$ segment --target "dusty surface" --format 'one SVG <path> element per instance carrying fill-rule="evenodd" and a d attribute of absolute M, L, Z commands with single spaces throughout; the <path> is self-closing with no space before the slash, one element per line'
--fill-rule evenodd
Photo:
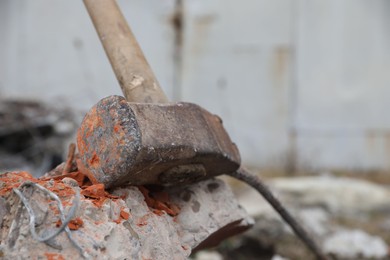
<path fill-rule="evenodd" d="M 389 259 L 390 229 L 390 189 L 386 182 L 379 183 L 377 176 L 372 182 L 367 178 L 360 178 L 342 177 L 328 173 L 323 176 L 303 176 L 267 178 L 267 183 L 280 199 L 314 236 L 325 251 L 336 259 Z M 281 256 L 290 259 L 314 259 L 302 244 L 292 233 L 290 229 L 285 225 L 269 205 L 255 192 L 245 186 L 233 182 L 238 199 L 240 203 L 256 221 L 254 228 L 242 235 L 224 241 L 216 250 L 212 251 L 212 257 L 217 260 L 216 255 L 223 259 L 270 259 L 277 256 Z M 197 259 L 208 259 L 198 255 Z"/>
<path fill-rule="evenodd" d="M 77 259 L 81 257 L 79 252 L 64 233 L 45 243 L 34 240 L 31 236 L 28 225 L 29 217 L 26 210 L 20 200 L 12 190 L 25 181 L 35 182 L 56 193 L 61 199 L 67 213 L 78 190 L 82 194 L 80 206 L 69 226 L 73 237 L 90 259 L 186 259 L 193 249 L 216 243 L 230 234 L 245 230 L 252 224 L 251 220 L 237 203 L 232 193 L 222 180 L 212 179 L 188 186 L 168 189 L 129 186 L 115 189 L 108 192 L 100 185 L 91 185 L 76 172 L 65 177 L 52 177 L 48 179 L 36 179 L 25 172 L 10 172 L 0 175 L 0 211 L 1 215 L 0 246 L 0 253 L 3 259 L 17 259 L 29 257 L 43 259 Z M 36 227 L 40 235 L 53 231 L 61 224 L 59 218 L 55 203 L 41 192 L 25 186 L 21 191 L 29 200 L 36 216 Z M 222 230 L 225 231 L 216 238 L 215 233 Z M 212 238 L 205 244 L 205 240 Z"/>

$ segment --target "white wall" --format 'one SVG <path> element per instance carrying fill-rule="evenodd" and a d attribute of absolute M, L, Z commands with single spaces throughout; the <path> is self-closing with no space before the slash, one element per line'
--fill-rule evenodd
<path fill-rule="evenodd" d="M 193 101 L 202 105 L 221 115 L 230 133 L 241 149 L 243 158 L 250 163 L 259 165 L 285 165 L 289 146 L 289 99 L 292 76 L 292 60 L 293 2 L 283 0 L 271 1 L 247 0 L 243 3 L 237 4 L 236 0 L 192 0 L 185 3 L 186 24 L 185 33 L 184 61 L 182 75 L 182 99 Z"/>
<path fill-rule="evenodd" d="M 5 97 L 14 97 L 33 98 L 68 103 L 72 106 L 85 110 L 103 97 L 113 94 L 121 94 L 120 89 L 106 57 L 102 47 L 82 1 L 46 0 L 0 0 L 0 96 Z M 172 95 L 173 71 L 172 55 L 173 51 L 173 29 L 168 20 L 174 7 L 173 0 L 135 0 L 129 1 L 121 0 L 120 3 L 126 17 L 132 26 L 135 34 L 143 48 L 159 79 L 166 89 L 167 94 Z"/>
<path fill-rule="evenodd" d="M 390 169 L 390 118 L 386 111 L 390 106 L 390 1 L 349 1 L 300 1 L 297 18 L 296 65 L 296 112 L 294 125 L 298 132 L 297 145 L 299 163 L 306 165 L 333 167 L 379 168 Z"/>
<path fill-rule="evenodd" d="M 170 98 L 198 103 L 222 117 L 229 132 L 240 148 L 245 163 L 261 167 L 285 168 L 294 165 L 305 168 L 358 169 L 366 170 L 379 169 L 390 170 L 390 117 L 386 114 L 390 98 L 390 3 L 385 0 L 368 1 L 360 0 L 295 0 L 239 0 L 120 0 L 120 5 L 158 78 Z M 41 0 L 1 0 L 0 5 L 0 97 L 33 98 L 62 103 L 85 110 L 104 96 L 121 93 L 89 18 L 81 1 Z M 184 23 L 181 30 L 176 29 L 172 20 L 177 13 Z"/>

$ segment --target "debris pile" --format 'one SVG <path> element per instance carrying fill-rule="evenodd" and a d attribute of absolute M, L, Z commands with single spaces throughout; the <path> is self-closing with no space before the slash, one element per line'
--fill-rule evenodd
<path fill-rule="evenodd" d="M 239 206 L 230 190 L 222 180 L 212 179 L 183 187 L 173 187 L 169 188 L 137 186 L 126 186 L 107 191 L 102 184 L 92 184 L 84 174 L 77 168 L 76 155 L 73 160 L 65 162 L 52 171 L 39 178 L 35 178 L 27 172 L 7 172 L 0 175 L 0 255 L 6 259 L 26 258 L 71 259 L 78 255 L 85 258 L 114 259 L 182 259 L 188 257 L 192 251 L 218 244 L 222 239 L 247 229 L 254 223 Z M 31 220 L 38 237 L 46 237 L 55 232 L 59 233 L 52 238 L 41 242 L 32 236 Z M 60 206 L 50 194 L 54 193 L 60 199 Z M 65 223 L 64 232 L 57 232 Z M 228 207 L 220 208 L 220 204 Z M 63 212 L 59 206 L 63 207 Z"/>
<path fill-rule="evenodd" d="M 285 204 L 294 214 L 313 234 L 326 253 L 338 259 L 389 259 L 390 229 L 390 205 L 389 201 L 390 193 L 389 186 L 376 184 L 366 180 L 360 180 L 355 178 L 337 177 L 328 173 L 322 176 L 270 178 L 267 182 L 273 190 Z M 240 203 L 256 221 L 254 227 L 243 235 L 225 241 L 212 253 L 219 254 L 220 259 L 252 259 L 271 258 L 277 254 L 291 259 L 310 259 L 310 255 L 302 245 L 298 244 L 291 231 L 280 218 L 264 200 L 259 199 L 254 191 L 246 189 L 237 197 Z M 196 260 L 208 259 L 199 255 Z"/>
<path fill-rule="evenodd" d="M 27 170 L 37 177 L 62 161 L 62 157 L 63 151 L 67 149 L 64 145 L 66 141 L 74 132 L 76 128 L 76 115 L 69 108 L 54 108 L 50 106 L 36 101 L 18 100 L 11 100 L 7 99 L 0 102 L 0 172 L 15 170 Z"/>

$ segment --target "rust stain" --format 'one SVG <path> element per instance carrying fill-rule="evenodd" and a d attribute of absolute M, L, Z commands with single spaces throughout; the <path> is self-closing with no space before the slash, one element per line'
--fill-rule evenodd
<path fill-rule="evenodd" d="M 85 167 L 80 158 L 77 158 L 76 161 L 77 166 L 78 170 L 79 171 L 83 174 L 88 177 L 88 178 L 92 184 L 95 184 L 99 183 L 94 174 L 86 167 Z"/>
<path fill-rule="evenodd" d="M 204 26 L 208 26 L 213 23 L 216 19 L 217 18 L 217 14 L 203 14 L 203 15 L 196 17 L 196 21 L 199 25 Z"/>
<path fill-rule="evenodd" d="M 183 36 L 184 15 L 183 4 L 183 0 L 176 0 L 175 4 L 175 8 L 173 14 L 171 18 L 171 22 L 173 26 L 175 34 L 175 45 L 180 48 L 182 46 L 183 42 L 184 34 Z"/>
<path fill-rule="evenodd" d="M 94 132 L 98 128 L 106 129 L 106 127 L 102 119 L 99 115 L 97 111 L 97 107 L 95 106 L 91 108 L 91 109 L 85 117 L 84 116 L 83 122 L 77 132 L 77 138 L 76 136 L 78 149 L 80 154 L 83 154 L 87 152 L 89 146 L 89 142 L 88 139 L 94 136 Z"/>
<path fill-rule="evenodd" d="M 120 117 L 118 109 L 111 109 L 113 99 L 119 107 L 127 106 L 127 102 L 123 98 L 118 100 L 114 95 L 110 97 L 102 100 L 91 109 L 86 115 L 77 133 L 77 142 L 79 150 L 79 156 L 80 160 L 77 160 L 77 164 L 80 171 L 84 174 L 88 176 L 92 183 L 98 183 L 102 176 L 101 169 L 105 169 L 110 173 L 105 174 L 105 177 L 111 174 L 113 175 L 109 177 L 114 179 L 120 173 L 110 167 L 117 163 L 122 161 L 124 156 L 120 147 L 126 146 L 129 139 L 127 131 L 121 124 L 122 120 L 112 120 L 110 119 Z M 106 154 L 105 158 L 101 157 L 100 152 Z M 114 147 L 113 149 L 109 149 L 108 147 Z M 95 134 L 98 132 L 103 134 Z"/>
<path fill-rule="evenodd" d="M 100 159 L 99 158 L 96 154 L 95 152 L 89 162 L 92 167 L 98 167 L 100 163 Z"/>
<path fill-rule="evenodd" d="M 89 114 L 85 116 L 83 123 L 84 122 L 80 127 L 78 131 L 77 137 L 77 141 L 79 152 L 83 153 L 86 152 L 86 147 L 88 147 L 86 139 L 92 136 L 93 136 L 94 127 L 93 126 L 99 124 L 97 125 L 101 125 L 101 122 L 99 121 L 99 117 L 97 113 L 97 109 L 95 106 L 87 113 Z M 85 138 L 83 138 L 83 135 L 79 133 L 84 133 Z"/>
<path fill-rule="evenodd" d="M 117 133 L 121 130 L 121 127 L 119 125 L 115 125 L 113 129 L 114 132 Z"/>
<path fill-rule="evenodd" d="M 288 46 L 280 46 L 276 48 L 275 47 L 273 62 L 272 70 L 273 72 L 273 80 L 275 84 L 275 86 L 279 87 L 283 87 L 283 83 L 286 81 L 288 70 L 289 65 L 291 58 L 291 48 Z"/>

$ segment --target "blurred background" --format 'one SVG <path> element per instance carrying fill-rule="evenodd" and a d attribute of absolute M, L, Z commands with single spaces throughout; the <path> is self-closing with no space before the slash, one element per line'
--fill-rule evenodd
<path fill-rule="evenodd" d="M 241 2 L 230 0 L 120 0 L 120 5 L 162 86 L 172 100 L 183 100 L 197 103 L 222 117 L 229 132 L 240 148 L 244 162 L 251 166 L 291 171 L 299 169 L 390 170 L 390 118 L 386 113 L 390 96 L 390 15 L 390 3 L 386 1 L 294 1 L 284 0 L 270 1 L 248 0 Z M 1 0 L 0 5 L 0 98 L 5 99 L 31 99 L 84 112 L 104 96 L 120 94 L 120 90 L 88 15 L 81 1 L 25 0 Z"/>
<path fill-rule="evenodd" d="M 367 1 L 362 0 L 330 1 L 296 0 L 241 0 L 119 0 L 119 4 L 160 83 L 171 100 L 194 102 L 221 116 L 228 131 L 240 149 L 244 164 L 271 176 L 296 175 L 329 175 L 361 177 L 380 184 L 389 183 L 390 157 L 390 117 L 386 112 L 390 107 L 390 2 L 385 0 Z M 105 96 L 120 93 L 120 89 L 82 1 L 38 0 L 0 0 L 0 123 L 0 169 L 6 169 L 26 167 L 38 175 L 62 161 L 73 134 L 84 114 L 91 106 Z M 373 192 L 366 191 L 358 198 L 364 198 Z M 381 193 L 384 201 L 389 193 Z M 340 189 L 347 187 L 340 183 Z"/>

